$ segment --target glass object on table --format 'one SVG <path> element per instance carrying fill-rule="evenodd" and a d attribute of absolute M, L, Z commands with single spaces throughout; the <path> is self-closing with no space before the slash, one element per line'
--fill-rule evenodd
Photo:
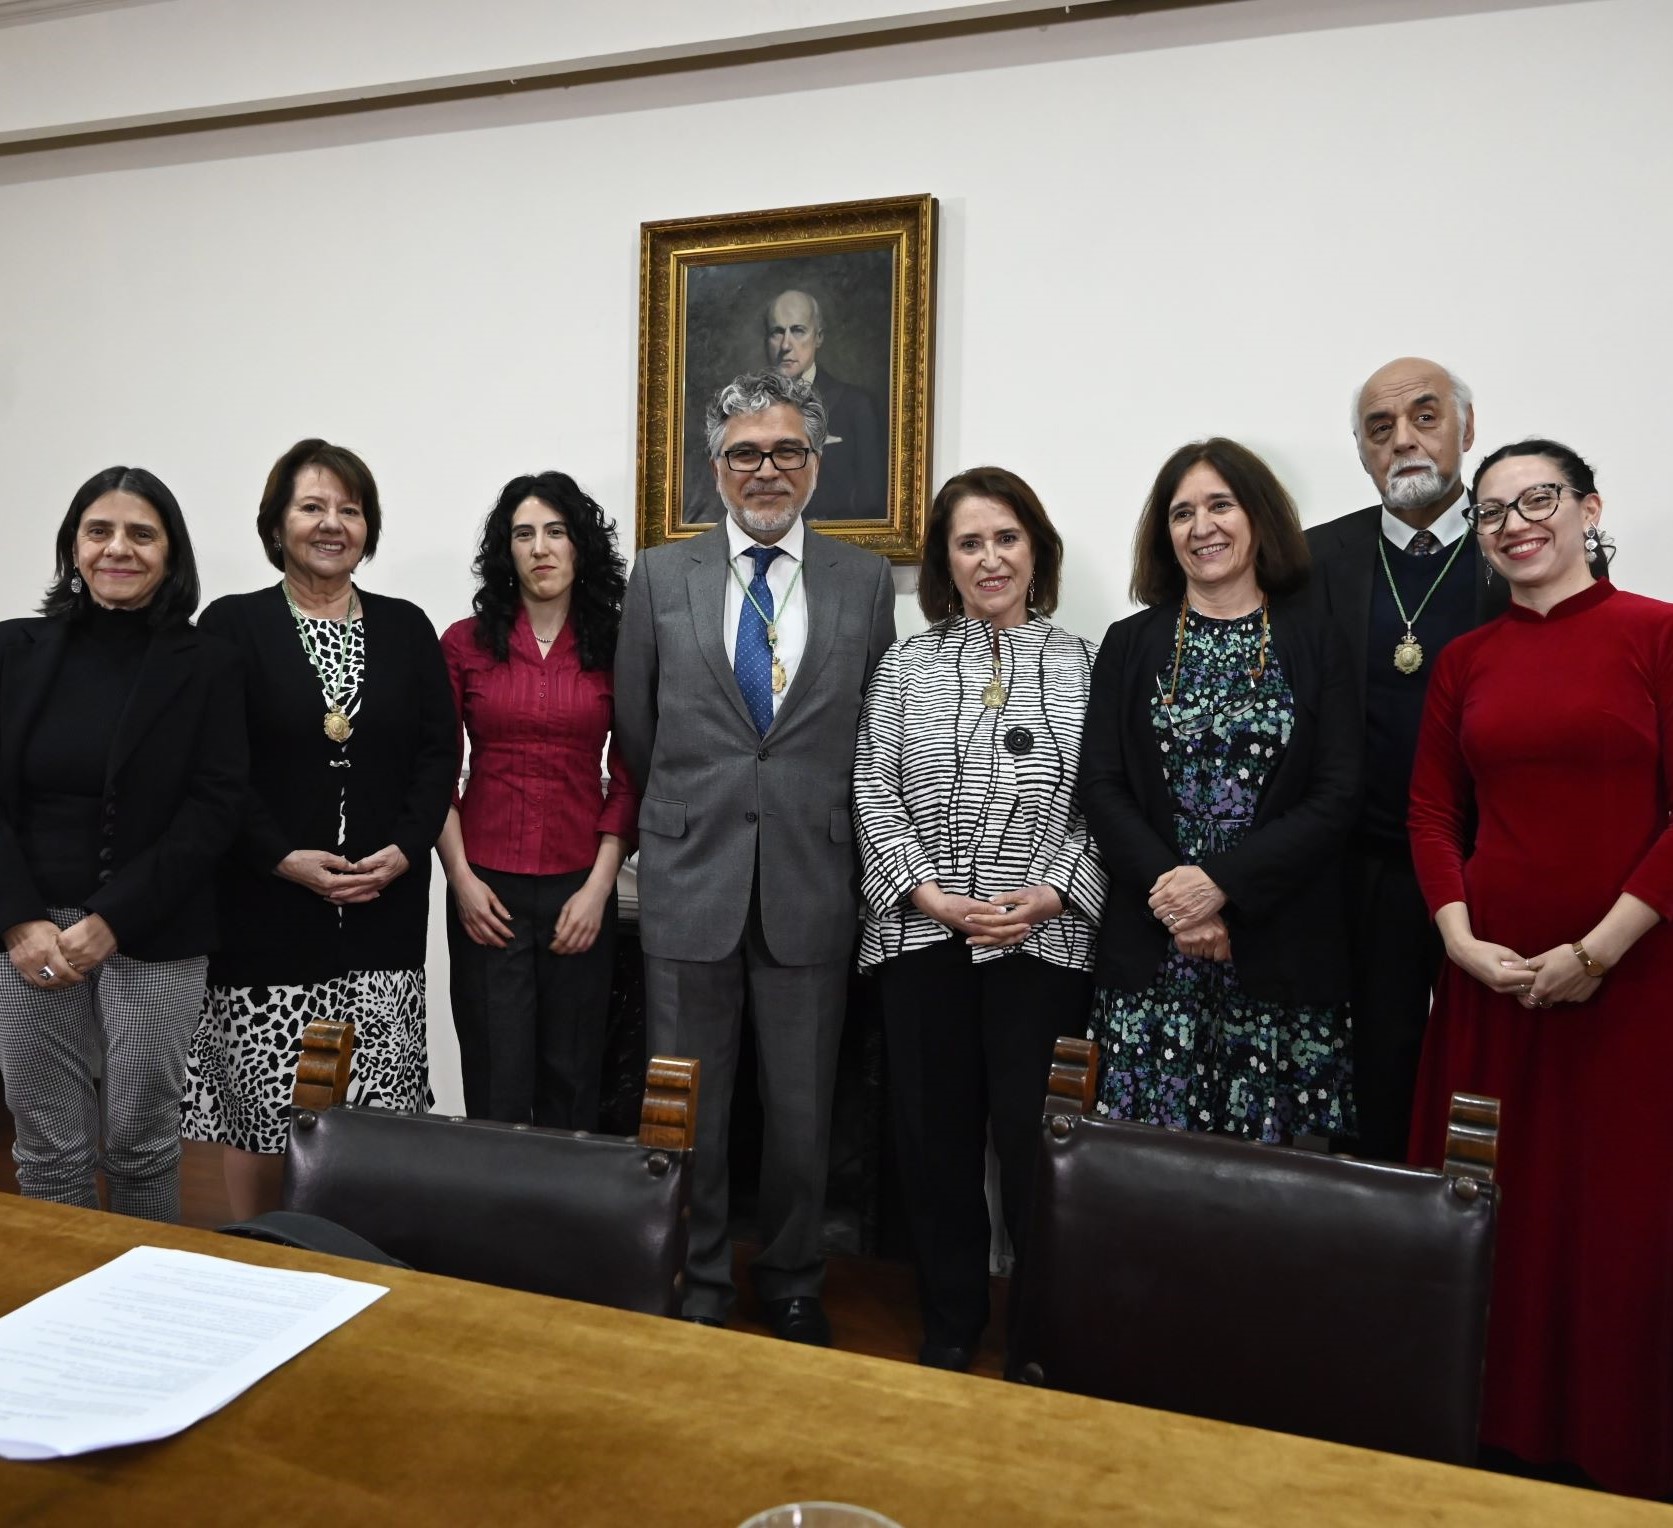
<path fill-rule="evenodd" d="M 815 1501 L 788 1504 L 768 1509 L 753 1516 L 741 1524 L 739 1528 L 902 1528 L 895 1521 L 864 1507 L 844 1503 Z"/>

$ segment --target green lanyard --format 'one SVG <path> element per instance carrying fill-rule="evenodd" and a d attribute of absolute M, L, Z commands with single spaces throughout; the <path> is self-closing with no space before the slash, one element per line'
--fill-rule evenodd
<path fill-rule="evenodd" d="M 1407 615 L 1389 565 L 1384 538 L 1379 535 L 1378 548 L 1385 576 L 1398 613 L 1406 628 L 1404 637 L 1395 645 L 1392 664 L 1403 674 L 1415 673 L 1423 663 L 1424 653 L 1414 634 L 1414 625 L 1459 556 L 1469 535 L 1467 530 L 1459 539 L 1441 571 L 1411 615 Z"/>
<path fill-rule="evenodd" d="M 772 652 L 774 665 L 778 664 L 776 651 L 778 638 L 775 620 L 764 611 L 739 573 L 734 559 L 728 559 L 728 566 L 743 595 L 763 621 L 770 651 Z M 798 560 L 791 580 L 783 597 L 783 602 L 788 602 L 796 587 L 803 571 L 803 563 Z"/>

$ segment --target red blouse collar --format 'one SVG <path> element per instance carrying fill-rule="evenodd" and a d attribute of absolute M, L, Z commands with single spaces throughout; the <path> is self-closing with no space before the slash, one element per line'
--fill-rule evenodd
<path fill-rule="evenodd" d="M 1616 592 L 1608 578 L 1597 578 L 1590 587 L 1560 602 L 1543 615 L 1528 607 L 1512 602 L 1506 611 L 1512 619 L 1529 622 L 1540 623 L 1565 619 L 1584 613 L 1602 604 Z"/>
<path fill-rule="evenodd" d="M 573 606 L 557 634 L 550 654 L 543 653 L 535 638 L 527 607 L 520 604 L 512 630 L 512 640 L 520 641 L 527 654 L 542 662 L 548 656 L 569 652 L 575 645 Z"/>

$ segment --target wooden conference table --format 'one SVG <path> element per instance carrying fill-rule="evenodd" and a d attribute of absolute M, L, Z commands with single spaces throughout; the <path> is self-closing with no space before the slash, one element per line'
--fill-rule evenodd
<path fill-rule="evenodd" d="M 0 1462 L 0 1523 L 246 1524 L 324 1521 L 731 1527 L 762 1507 L 804 1498 L 862 1502 L 912 1528 L 975 1524 L 1337 1525 L 1450 1524 L 1548 1525 L 1670 1523 L 1673 1513 L 1647 1504 L 905 1365 L 259 1245 L 218 1235 L 2 1196 L 0 1200 L 0 1313 L 16 1306 L 140 1243 L 220 1254 L 253 1263 L 326 1271 L 389 1285 L 390 1294 L 192 1430 L 163 1442 L 44 1463 Z"/>

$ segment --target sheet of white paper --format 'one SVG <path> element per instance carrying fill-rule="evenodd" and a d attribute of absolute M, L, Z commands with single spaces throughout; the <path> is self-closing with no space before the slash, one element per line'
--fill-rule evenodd
<path fill-rule="evenodd" d="M 170 1436 L 226 1405 L 244 1390 L 386 1294 L 388 1288 L 322 1274 L 262 1267 L 213 1256 L 141 1246 L 0 1318 L 0 1457 L 23 1460 L 57 1457 Z"/>

